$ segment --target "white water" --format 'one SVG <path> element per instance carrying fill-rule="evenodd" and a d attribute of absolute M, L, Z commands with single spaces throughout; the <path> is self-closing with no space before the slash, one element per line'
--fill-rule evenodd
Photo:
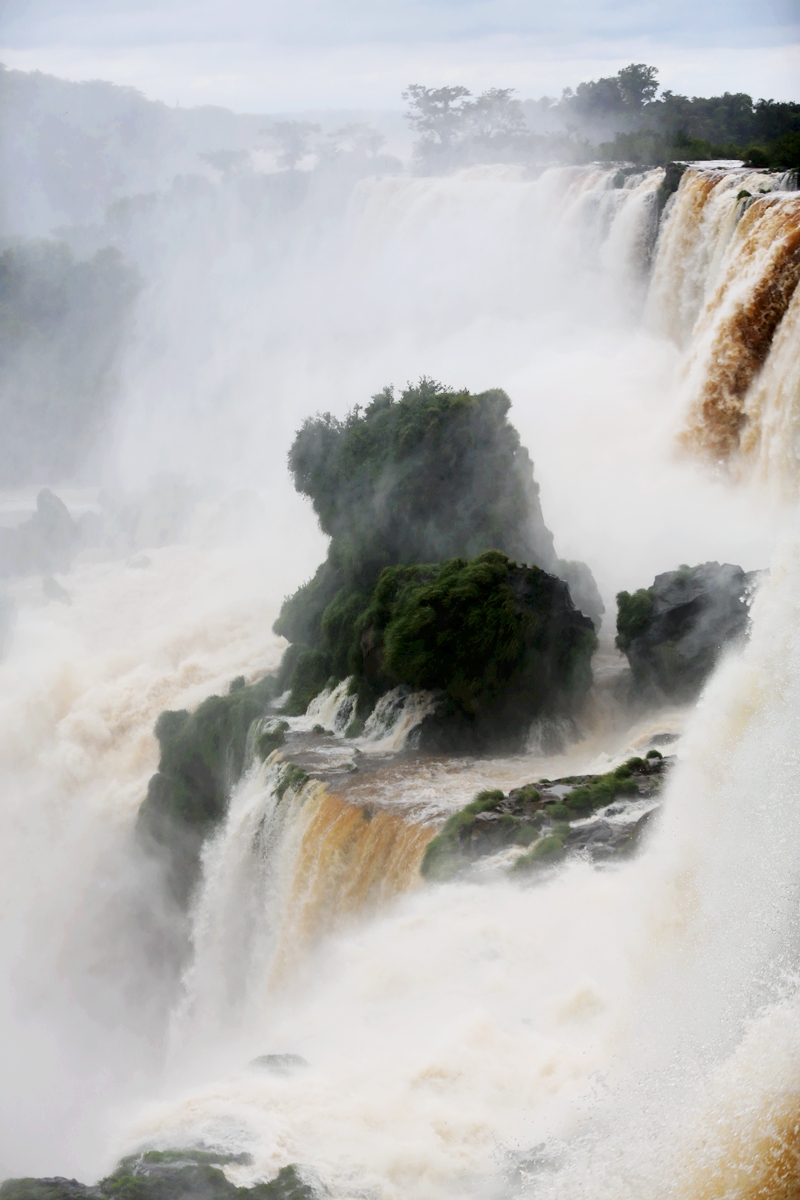
<path fill-rule="evenodd" d="M 229 1170 L 238 1183 L 271 1177 L 288 1161 L 311 1164 L 339 1197 L 495 1196 L 521 1187 L 516 1158 L 549 1138 L 561 1145 L 559 1174 L 538 1173 L 537 1194 L 594 1198 L 721 1194 L 692 1185 L 692 1164 L 704 1158 L 707 1181 L 735 1116 L 744 1145 L 768 1107 L 796 1093 L 798 1043 L 793 994 L 798 905 L 797 726 L 800 707 L 799 550 L 789 532 L 754 608 L 754 635 L 746 652 L 721 667 L 689 724 L 659 830 L 641 860 L 610 871 L 575 863 L 536 887 L 499 878 L 378 895 L 364 913 L 342 907 L 304 944 L 290 902 L 301 842 L 323 800 L 298 794 L 278 811 L 267 767 L 254 769 L 236 790 L 225 828 L 206 850 L 204 883 L 191 918 L 194 954 L 171 1014 L 160 1007 L 167 990 L 142 923 L 172 928 L 175 913 L 146 914 L 147 867 L 126 853 L 135 812 L 157 758 L 151 725 L 164 707 L 191 706 L 242 672 L 251 678 L 274 663 L 279 648 L 269 631 L 278 600 L 308 573 L 322 553 L 296 536 L 298 510 L 276 508 L 260 543 L 164 547 L 145 573 L 114 563 L 81 563 L 68 578 L 73 607 L 43 606 L 37 580 L 15 585 L 19 612 L 10 652 L 0 667 L 7 866 L 2 874 L 7 1047 L 3 1172 L 95 1176 L 133 1145 L 204 1144 L 251 1152 L 252 1165 Z M 356 254 L 340 298 L 365 359 L 344 366 L 337 320 L 316 316 L 318 363 L 289 366 L 308 327 L 275 352 L 278 413 L 292 383 L 300 397 L 279 428 L 328 403 L 318 383 L 330 371 L 332 393 L 358 400 L 395 372 L 402 380 L 419 369 L 474 387 L 501 383 L 516 400 L 513 417 L 535 457 L 545 513 L 562 554 L 589 558 L 607 592 L 649 583 L 655 571 L 711 557 L 763 566 L 773 526 L 751 501 L 671 460 L 676 350 L 660 336 L 630 327 L 650 178 L 612 191 L 607 174 L 550 172 L 534 183 L 494 171 L 443 180 L 387 180 L 365 185 L 353 205 Z M 565 758 L 401 763 L 363 783 L 361 794 L 423 823 L 463 803 L 478 789 L 604 764 L 648 734 L 601 725 Z M 286 1078 L 246 1069 L 253 1056 L 299 1052 L 311 1066 Z M 333 727 L 344 712 L 342 695 L 324 698 L 298 725 Z M 384 737 L 370 727 L 359 746 L 374 753 L 397 748 L 405 717 Z M 177 407 L 155 428 L 155 461 L 163 451 L 158 434 L 186 418 Z M 188 439 L 203 454 L 216 429 L 214 417 Z M 146 416 L 134 392 L 127 442 Z M 253 410 L 251 442 L 269 422 Z"/>

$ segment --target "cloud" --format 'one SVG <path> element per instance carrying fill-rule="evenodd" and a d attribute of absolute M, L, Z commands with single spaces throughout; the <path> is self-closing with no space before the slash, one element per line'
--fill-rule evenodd
<path fill-rule="evenodd" d="M 664 85 L 696 93 L 730 89 L 789 98 L 796 92 L 798 28 L 793 0 L 754 3 L 749 0 L 674 0 L 669 4 L 647 0 L 559 0 L 377 0 L 232 0 L 223 6 L 216 0 L 126 0 L 112 4 L 97 0 L 6 0 L 0 27 L 0 56 L 10 66 L 48 71 L 70 78 L 106 78 L 140 87 L 148 95 L 173 103 L 223 103 L 239 109 L 284 109 L 322 106 L 398 107 L 400 90 L 411 80 L 434 83 L 460 79 L 472 87 L 516 86 L 524 96 L 552 92 L 636 60 L 658 64 Z"/>

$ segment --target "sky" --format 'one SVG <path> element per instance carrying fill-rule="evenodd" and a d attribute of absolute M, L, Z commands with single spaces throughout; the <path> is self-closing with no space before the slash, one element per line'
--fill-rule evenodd
<path fill-rule="evenodd" d="M 268 111 L 312 108 L 400 108 L 400 92 L 412 81 L 431 86 L 462 82 L 476 92 L 492 86 L 515 87 L 522 98 L 555 95 L 583 80 L 612 73 L 633 60 L 658 66 L 662 86 L 682 93 L 710 95 L 729 90 L 782 99 L 800 99 L 800 0 L 402 0 L 74 0 L 0 0 L 0 61 L 10 68 L 42 71 L 72 80 L 103 79 L 136 87 L 152 99 L 185 105 L 220 104 L 238 111 Z"/>

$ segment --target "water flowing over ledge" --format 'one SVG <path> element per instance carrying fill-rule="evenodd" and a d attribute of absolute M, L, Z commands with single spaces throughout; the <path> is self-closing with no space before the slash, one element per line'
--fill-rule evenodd
<path fill-rule="evenodd" d="M 6 879 L 5 907 L 18 916 L 8 957 L 26 1005 L 43 1013 L 57 978 L 65 1025 L 42 1044 L 35 1016 L 20 1026 L 18 997 L 7 1027 L 23 1029 L 14 1077 L 23 1109 L 27 1076 L 44 1081 L 36 1105 L 78 1088 L 99 1059 L 85 1111 L 101 1114 L 66 1169 L 99 1172 L 113 1150 L 202 1145 L 251 1156 L 225 1169 L 242 1186 L 270 1178 L 291 1161 L 312 1164 L 336 1199 L 443 1200 L 471 1195 L 608 1200 L 791 1198 L 797 1185 L 798 766 L 798 541 L 790 529 L 754 606 L 751 644 L 722 663 L 695 712 L 672 714 L 630 738 L 689 724 L 661 820 L 641 859 L 602 872 L 581 861 L 528 885 L 489 875 L 433 887 L 419 879 L 423 850 L 443 818 L 481 790 L 607 763 L 611 741 L 603 727 L 573 751 L 583 762 L 547 757 L 543 736 L 515 761 L 395 758 L 431 705 L 429 697 L 398 690 L 383 697 L 359 738 L 345 738 L 354 705 L 345 680 L 288 724 L 309 740 L 321 725 L 332 781 L 287 774 L 288 751 L 251 766 L 232 793 L 227 816 L 203 851 L 203 875 L 187 921 L 192 955 L 175 989 L 161 980 L 159 958 L 180 920 L 161 900 L 152 866 L 129 858 L 130 827 L 153 763 L 152 721 L 168 705 L 192 705 L 242 672 L 261 675 L 276 659 L 259 595 L 268 566 L 241 568 L 252 602 L 208 599 L 236 556 L 222 557 L 210 576 L 194 568 L 190 549 L 155 551 L 152 591 L 110 563 L 76 570 L 73 609 L 23 611 L 20 630 L 29 656 L 2 664 L 15 686 L 2 742 L 20 800 L 7 831 L 22 870 Z M 653 262 L 646 319 L 683 347 L 686 374 L 672 413 L 690 452 L 792 494 L 797 487 L 798 305 L 795 270 L 798 199 L 785 180 L 739 169 L 689 169 L 665 212 L 655 248 L 657 197 L 664 173 L 594 168 L 549 170 L 533 181 L 506 169 L 474 170 L 446 179 L 370 181 L 353 200 L 347 247 L 377 278 L 399 259 L 411 277 L 430 254 L 435 273 L 487 203 L 508 271 L 490 279 L 494 315 L 514 303 L 501 293 L 514 271 L 543 293 L 548 267 L 589 261 L 599 280 L 595 306 L 614 293 L 640 306 Z M 282 1075 L 250 1063 L 266 1055 L 295 1055 L 309 1064 Z M 43 644 L 51 658 L 44 676 L 23 677 Z M 61 1073 L 60 1054 L 77 1027 L 75 1059 Z M 582 286 L 565 265 L 552 294 Z M 41 931 L 35 956 L 21 954 L 29 930 Z M 461 303 L 458 259 L 454 257 L 453 309 Z M 109 1072 L 119 1081 L 109 1119 Z M 72 649 L 92 644 L 101 664 Z"/>

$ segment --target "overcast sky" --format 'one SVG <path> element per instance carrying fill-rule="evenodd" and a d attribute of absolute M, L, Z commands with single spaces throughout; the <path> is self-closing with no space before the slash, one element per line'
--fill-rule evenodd
<path fill-rule="evenodd" d="M 0 60 L 10 67 L 36 69 L 74 80 L 100 78 L 138 87 L 150 98 L 188 105 L 214 102 L 245 112 L 327 107 L 400 108 L 400 92 L 410 81 L 433 85 L 458 82 L 478 91 L 491 86 L 516 87 L 523 98 L 557 94 L 585 79 L 611 73 L 634 60 L 658 66 L 662 86 L 690 94 L 716 94 L 729 89 L 781 99 L 800 99 L 800 0 L 326 0 L 0 0 Z"/>

